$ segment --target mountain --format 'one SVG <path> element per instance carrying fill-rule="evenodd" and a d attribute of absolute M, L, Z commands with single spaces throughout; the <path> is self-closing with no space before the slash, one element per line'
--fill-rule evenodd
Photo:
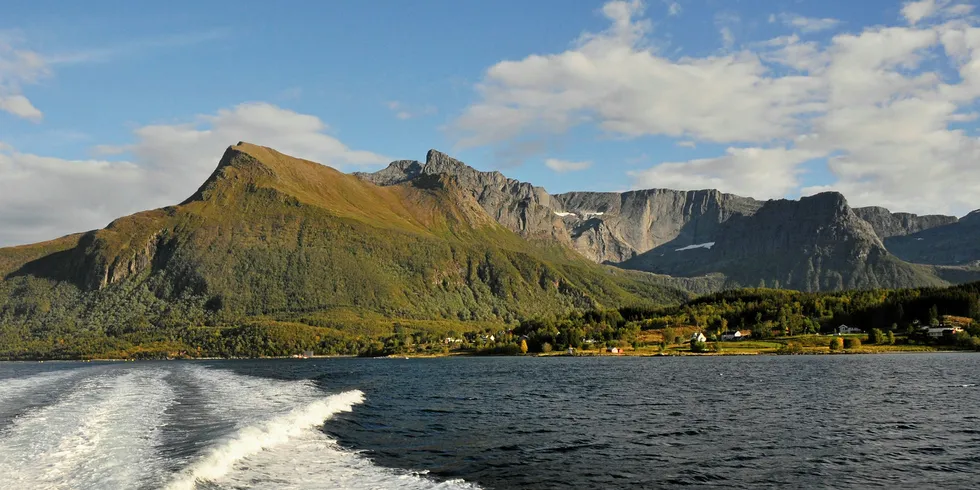
<path fill-rule="evenodd" d="M 928 264 L 951 266 L 967 266 L 980 264 L 980 209 L 958 220 L 953 220 L 940 226 L 931 227 L 908 235 L 891 237 L 884 241 L 889 250 L 904 260 Z"/>
<path fill-rule="evenodd" d="M 241 143 L 228 149 L 213 174 L 192 197 L 179 205 L 119 218 L 103 229 L 35 245 L 0 249 L 0 307 L 5 321 L 42 318 L 53 310 L 76 312 L 82 323 L 97 323 L 90 312 L 97 310 L 122 323 L 161 322 L 168 304 L 178 303 L 197 308 L 190 321 L 227 321 L 258 316 L 286 317 L 342 309 L 358 309 L 393 318 L 506 321 L 554 312 L 681 301 L 689 296 L 662 278 L 597 265 L 551 242 L 529 243 L 499 224 L 455 179 L 434 173 L 382 187 L 313 162 L 293 158 L 264 147 Z M 136 294 L 146 301 L 119 309 L 125 298 Z"/>
<path fill-rule="evenodd" d="M 720 225 L 713 236 L 704 236 L 704 244 L 684 247 L 661 246 L 624 263 L 623 267 L 686 276 L 718 271 L 740 286 L 760 285 L 808 291 L 905 287 L 910 286 L 937 286 L 945 284 L 930 268 L 904 262 L 889 254 L 869 223 L 858 217 L 841 194 L 829 192 L 803 198 L 798 201 L 782 200 L 768 201 L 752 215 L 738 215 Z"/>
<path fill-rule="evenodd" d="M 500 224 L 529 239 L 548 239 L 572 248 L 590 260 L 625 268 L 689 278 L 711 274 L 724 276 L 724 287 L 771 285 L 808 291 L 862 288 L 936 286 L 980 279 L 980 269 L 963 268 L 960 261 L 924 261 L 911 252 L 894 255 L 886 243 L 907 243 L 894 240 L 955 227 L 957 218 L 945 216 L 919 216 L 876 208 L 851 208 L 841 194 L 827 193 L 794 201 L 782 200 L 761 201 L 711 190 L 683 191 L 655 189 L 618 193 L 578 192 L 550 195 L 542 188 L 504 177 L 498 172 L 481 172 L 434 150 L 428 153 L 426 162 L 399 161 L 376 173 L 356 175 L 381 186 L 404 183 L 429 175 L 449 175 Z M 980 260 L 980 252 L 948 241 L 951 253 Z"/>

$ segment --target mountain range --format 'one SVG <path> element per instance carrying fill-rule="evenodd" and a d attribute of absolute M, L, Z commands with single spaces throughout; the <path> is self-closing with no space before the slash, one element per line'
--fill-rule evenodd
<path fill-rule="evenodd" d="M 550 240 L 572 249 L 592 261 L 628 269 L 680 277 L 722 276 L 722 288 L 765 286 L 809 291 L 936 286 L 980 280 L 980 241 L 980 211 L 960 219 L 950 216 L 923 216 L 892 212 L 880 207 L 851 208 L 842 194 L 828 192 L 793 200 L 761 201 L 711 190 L 684 191 L 655 189 L 621 192 L 575 192 L 552 195 L 540 187 L 510 179 L 497 172 L 481 172 L 433 149 L 424 161 L 395 161 L 379 172 L 354 174 L 381 186 L 398 185 L 431 175 L 449 175 L 500 224 L 529 240 Z"/>
<path fill-rule="evenodd" d="M 119 218 L 104 228 L 36 244 L 0 249 L 0 335 L 19 339 L 42 336 L 54 343 L 65 332 L 144 331 L 206 325 L 231 325 L 257 318 L 317 325 L 347 325 L 336 318 L 365 318 L 505 322 L 531 317 L 597 309 L 678 304 L 697 294 L 729 288 L 762 286 L 810 291 L 937 286 L 980 280 L 980 212 L 961 218 L 893 213 L 881 208 L 851 208 L 840 193 L 824 193 L 795 200 L 760 201 L 711 190 L 683 191 L 656 189 L 619 193 L 577 192 L 552 195 L 540 187 L 476 169 L 432 149 L 424 162 L 401 160 L 378 172 L 349 174 L 246 142 L 228 148 L 211 177 L 190 197 L 180 204 Z"/>

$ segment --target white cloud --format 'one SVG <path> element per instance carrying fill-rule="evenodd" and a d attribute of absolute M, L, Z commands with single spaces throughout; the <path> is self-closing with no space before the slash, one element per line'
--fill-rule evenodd
<path fill-rule="evenodd" d="M 724 143 L 734 148 L 723 156 L 686 162 L 669 162 L 632 174 L 637 186 L 714 187 L 766 198 L 800 191 L 802 164 L 818 155 L 834 155 L 827 163 L 827 187 L 844 191 L 853 205 L 890 204 L 903 211 L 963 213 L 980 206 L 980 172 L 977 131 L 961 124 L 974 124 L 980 97 L 980 23 L 962 3 L 940 2 L 905 9 L 917 25 L 871 27 L 835 35 L 830 42 L 803 41 L 796 34 L 745 45 L 725 54 L 671 59 L 655 50 L 648 21 L 637 17 L 643 5 L 610 2 L 605 10 L 611 26 L 605 31 L 582 35 L 574 46 L 562 53 L 534 55 L 515 61 L 503 61 L 489 68 L 477 88 L 481 99 L 469 106 L 455 122 L 461 146 L 505 146 L 515 141 L 562 135 L 575 126 L 592 126 L 614 137 L 669 136 L 682 141 Z M 785 17 L 802 32 L 834 24 L 829 20 Z M 738 20 L 715 16 L 716 26 L 738 27 Z"/>
<path fill-rule="evenodd" d="M 676 16 L 680 15 L 683 11 L 683 9 L 679 2 L 675 1 L 670 1 L 664 0 L 667 6 L 667 10 L 668 16 Z"/>
<path fill-rule="evenodd" d="M 0 35 L 0 111 L 35 122 L 41 121 L 43 115 L 22 92 L 22 86 L 36 83 L 42 78 L 50 74 L 50 69 L 41 56 L 32 51 L 15 47 L 15 36 Z"/>
<path fill-rule="evenodd" d="M 660 134 L 719 142 L 763 142 L 795 135 L 799 116 L 822 108 L 817 82 L 804 77 L 776 77 L 757 55 L 745 51 L 719 56 L 671 60 L 644 46 L 649 23 L 632 18 L 639 8 L 635 3 L 609 2 L 604 10 L 611 23 L 610 29 L 600 33 L 583 35 L 574 49 L 555 55 L 533 55 L 519 61 L 503 61 L 489 68 L 484 79 L 477 87 L 482 99 L 468 107 L 455 123 L 454 129 L 462 147 L 505 144 L 515 139 L 563 133 L 573 126 L 592 122 L 607 132 L 627 137 Z"/>
<path fill-rule="evenodd" d="M 44 56 L 45 62 L 51 65 L 107 62 L 123 57 L 136 55 L 150 51 L 162 49 L 188 47 L 223 38 L 230 32 L 228 29 L 218 28 L 205 31 L 180 33 L 150 38 L 133 39 L 116 45 L 81 49 L 73 51 L 52 54 Z"/>
<path fill-rule="evenodd" d="M 947 2 L 942 0 L 923 0 L 919 1 L 906 2 L 901 9 L 901 13 L 910 24 L 914 25 L 923 20 L 932 16 Z"/>
<path fill-rule="evenodd" d="M 807 17 L 797 14 L 783 13 L 779 15 L 779 20 L 787 26 L 804 33 L 808 33 L 817 32 L 834 28 L 840 24 L 839 19 L 827 18 L 817 18 Z M 770 22 L 775 22 L 775 16 L 770 16 Z"/>
<path fill-rule="evenodd" d="M 592 162 L 588 161 L 582 161 L 578 162 L 556 159 L 551 158 L 545 160 L 545 165 L 550 169 L 556 172 L 561 173 L 586 170 L 592 166 Z"/>
<path fill-rule="evenodd" d="M 19 117 L 35 122 L 39 122 L 44 116 L 24 95 L 14 95 L 4 96 L 0 95 L 0 111 L 4 111 Z"/>
<path fill-rule="evenodd" d="M 901 12 L 902 15 L 910 25 L 914 26 L 923 21 L 938 18 L 944 18 L 946 19 L 965 16 L 970 14 L 974 10 L 975 6 L 968 3 L 962 3 L 958 0 L 921 0 L 917 1 L 908 1 L 904 3 Z"/>
<path fill-rule="evenodd" d="M 694 149 L 698 145 L 693 141 L 680 141 L 675 144 L 679 147 L 690 148 Z"/>
<path fill-rule="evenodd" d="M 0 31 L 0 111 L 34 122 L 42 121 L 43 114 L 23 93 L 23 86 L 38 83 L 41 79 L 52 74 L 52 67 L 63 64 L 106 62 L 118 57 L 137 54 L 147 50 L 194 45 L 222 37 L 228 31 L 217 29 L 204 32 L 185 33 L 157 38 L 138 39 L 114 46 L 78 50 L 73 52 L 49 54 L 43 55 L 35 51 L 21 47 L 24 43 L 22 38 L 18 33 L 11 31 Z"/>
<path fill-rule="evenodd" d="M 735 43 L 735 38 L 733 33 L 730 27 L 726 26 L 720 28 L 720 33 L 724 47 L 729 49 L 733 47 Z"/>
<path fill-rule="evenodd" d="M 715 189 L 731 193 L 766 198 L 782 197 L 799 186 L 799 164 L 824 156 L 821 151 L 778 148 L 765 149 L 759 148 L 729 148 L 724 156 L 681 162 L 663 163 L 646 170 L 629 172 L 635 188 L 708 189 Z"/>
<path fill-rule="evenodd" d="M 734 47 L 736 40 L 735 29 L 741 29 L 741 18 L 738 14 L 731 11 L 722 11 L 715 14 L 714 23 L 719 29 L 722 44 L 725 50 L 730 50 Z"/>
<path fill-rule="evenodd" d="M 19 153 L 8 147 L 0 147 L 0 246 L 37 241 L 74 232 L 103 227 L 115 218 L 139 211 L 178 203 L 192 194 L 214 169 L 225 149 L 241 140 L 274 148 L 284 153 L 344 169 L 388 163 L 391 159 L 371 152 L 354 150 L 326 132 L 327 125 L 317 117 L 294 112 L 264 103 L 250 103 L 196 117 L 183 124 L 142 126 L 134 131 L 135 143 L 123 146 L 100 145 L 93 149 L 101 155 L 126 153 L 127 161 L 118 162 L 101 160 L 74 161 Z"/>

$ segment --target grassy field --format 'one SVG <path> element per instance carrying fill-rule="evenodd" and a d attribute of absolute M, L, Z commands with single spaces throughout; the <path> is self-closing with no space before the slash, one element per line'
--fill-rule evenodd
<path fill-rule="evenodd" d="M 728 342 L 708 342 L 708 353 L 694 353 L 687 342 L 669 345 L 666 349 L 661 349 L 659 345 L 641 345 L 637 348 L 627 347 L 620 353 L 611 353 L 603 349 L 580 349 L 575 351 L 575 355 L 582 356 L 648 356 L 671 355 L 755 355 L 793 353 L 798 354 L 863 354 L 913 352 L 936 352 L 956 349 L 950 346 L 912 345 L 904 343 L 904 338 L 897 339 L 898 343 L 894 345 L 872 345 L 864 344 L 859 348 L 846 350 L 842 352 L 832 352 L 829 347 L 832 335 L 805 335 L 762 340 L 751 340 Z M 545 356 L 568 356 L 568 351 L 556 351 L 538 355 Z M 866 335 L 847 335 L 843 338 L 856 338 L 864 342 L 868 339 Z M 786 348 L 791 343 L 800 347 L 796 350 L 791 352 Z M 647 335 L 647 339 L 654 338 L 654 335 Z M 715 348 L 716 343 L 721 349 Z M 663 338 L 658 335 L 657 339 Z"/>

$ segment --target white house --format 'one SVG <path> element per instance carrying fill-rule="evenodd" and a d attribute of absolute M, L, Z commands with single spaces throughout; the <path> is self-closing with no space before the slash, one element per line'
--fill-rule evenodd
<path fill-rule="evenodd" d="M 741 332 L 737 330 L 731 330 L 733 331 L 728 331 L 722 334 L 721 339 L 723 341 L 736 341 L 741 340 L 743 336 Z"/>
<path fill-rule="evenodd" d="M 860 334 L 865 332 L 862 329 L 841 324 L 836 330 L 838 334 L 842 335 L 847 334 Z"/>
<path fill-rule="evenodd" d="M 691 341 L 694 342 L 706 342 L 707 340 L 703 333 L 699 332 L 695 332 L 691 337 Z"/>
<path fill-rule="evenodd" d="M 934 339 L 943 338 L 947 333 L 951 336 L 963 331 L 961 327 L 941 325 L 937 327 L 927 327 L 923 329 L 927 331 L 929 337 Z"/>

